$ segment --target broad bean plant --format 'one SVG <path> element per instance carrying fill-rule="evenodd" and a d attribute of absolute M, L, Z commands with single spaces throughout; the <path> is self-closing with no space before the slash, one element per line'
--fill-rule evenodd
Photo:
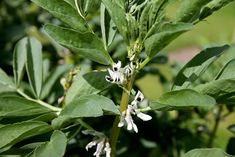
<path fill-rule="evenodd" d="M 155 66 L 167 63 L 167 57 L 161 52 L 164 48 L 185 32 L 192 30 L 197 23 L 205 21 L 207 17 L 234 0 L 181 0 L 176 12 L 173 17 L 168 17 L 167 10 L 173 0 L 32 0 L 32 3 L 42 8 L 58 19 L 54 22 L 43 25 L 43 30 L 53 45 L 80 56 L 79 61 L 72 64 L 61 64 L 52 69 L 48 68 L 48 63 L 43 54 L 43 47 L 39 40 L 33 37 L 25 37 L 18 41 L 13 52 L 13 76 L 9 75 L 0 68 L 0 155 L 12 155 L 42 157 L 82 156 L 110 157 L 121 156 L 135 157 L 139 156 L 180 157 L 229 157 L 230 153 L 234 155 L 234 146 L 235 124 L 231 124 L 227 127 L 233 135 L 227 145 L 227 150 L 214 148 L 214 139 L 218 136 L 217 132 L 220 121 L 233 112 L 235 100 L 235 47 L 231 45 L 218 45 L 204 49 L 178 70 L 172 67 L 176 71 L 173 82 L 166 80 Z M 146 75 L 153 74 L 161 76 L 163 85 L 172 86 L 156 100 L 152 100 L 145 97 L 145 93 L 136 85 L 136 81 Z M 208 116 L 214 120 L 209 127 L 206 123 Z"/>

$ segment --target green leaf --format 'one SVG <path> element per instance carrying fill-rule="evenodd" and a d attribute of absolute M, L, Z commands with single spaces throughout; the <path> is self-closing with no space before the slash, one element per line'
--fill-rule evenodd
<path fill-rule="evenodd" d="M 85 14 L 88 14 L 86 13 L 97 11 L 97 10 L 99 7 L 101 3 L 101 0 L 84 0 L 84 9 L 83 9 Z"/>
<path fill-rule="evenodd" d="M 51 123 L 52 120 L 58 117 L 57 113 L 53 112 L 48 112 L 50 113 L 45 113 L 38 116 L 32 119 L 29 120 L 31 121 L 39 121 Z"/>
<path fill-rule="evenodd" d="M 1 152 L 8 149 L 13 145 L 16 144 L 16 143 L 33 136 L 38 135 L 51 131 L 51 128 L 47 123 L 34 121 L 26 121 L 24 122 L 6 125 L 0 128 L 0 152 Z"/>
<path fill-rule="evenodd" d="M 144 42 L 144 44 L 146 52 L 149 57 L 153 57 L 156 54 L 166 46 L 173 40 L 177 37 L 183 33 L 192 29 L 193 27 L 193 25 L 188 23 L 165 23 L 160 29 L 158 33 L 154 34 L 146 39 Z"/>
<path fill-rule="evenodd" d="M 116 32 L 115 25 L 108 14 L 107 10 L 106 10 L 104 5 L 102 4 L 101 3 L 100 10 L 100 16 L 101 30 L 103 42 L 105 43 L 106 47 L 110 45 L 112 42 L 115 36 Z"/>
<path fill-rule="evenodd" d="M 149 14 L 151 6 L 152 6 L 151 3 L 147 3 L 142 12 L 140 16 L 139 23 L 139 32 L 141 37 L 144 38 L 148 31 L 148 30 Z M 151 24 L 150 26 L 152 26 Z"/>
<path fill-rule="evenodd" d="M 201 8 L 209 2 L 212 0 L 184 0 L 181 2 L 181 6 L 176 10 L 178 10 L 176 14 L 176 20 L 174 21 L 181 22 L 192 22 L 199 18 L 199 15 Z"/>
<path fill-rule="evenodd" d="M 50 141 L 43 144 L 36 148 L 33 154 L 32 153 L 32 157 L 63 157 L 65 153 L 67 143 L 67 139 L 64 133 L 58 130 L 55 130 L 52 135 Z"/>
<path fill-rule="evenodd" d="M 234 74 L 235 70 L 235 59 L 233 59 L 229 61 L 222 69 L 219 73 L 216 78 L 216 80 L 221 79 L 226 79 L 235 78 L 235 72 Z"/>
<path fill-rule="evenodd" d="M 7 74 L 0 68 L 0 84 L 9 86 L 13 86 L 14 88 L 14 84 Z"/>
<path fill-rule="evenodd" d="M 51 112 L 52 111 L 47 108 L 42 106 L 41 105 L 31 101 L 25 99 L 20 97 L 12 96 L 0 96 L 0 118 L 18 117 L 20 117 L 38 115 Z"/>
<path fill-rule="evenodd" d="M 178 86 L 182 86 L 184 87 L 195 81 L 209 66 L 210 65 L 226 50 L 230 47 L 227 45 L 222 45 L 224 46 L 220 46 L 207 48 L 202 51 L 198 54 L 185 65 L 178 73 L 174 81 L 174 83 L 172 87 L 172 89 L 174 89 Z"/>
<path fill-rule="evenodd" d="M 41 95 L 41 99 L 43 99 L 47 97 L 50 93 L 52 89 L 56 82 L 57 81 L 67 72 L 73 67 L 70 65 L 60 65 L 56 67 L 50 74 L 45 81 L 43 87 Z"/>
<path fill-rule="evenodd" d="M 64 22 L 73 28 L 78 30 L 81 31 L 87 31 L 85 20 L 80 16 L 76 10 L 67 3 L 65 1 L 61 0 L 31 0 L 35 3 L 41 7 L 45 9 L 51 13 L 54 16 L 58 18 L 62 21 Z"/>
<path fill-rule="evenodd" d="M 24 70 L 27 57 L 28 43 L 28 38 L 26 37 L 24 38 L 17 42 L 17 43 L 14 50 L 13 57 L 13 66 L 14 76 L 16 87 L 19 87 L 25 71 Z"/>
<path fill-rule="evenodd" d="M 53 129 L 61 129 L 61 128 L 70 124 L 73 123 L 76 118 L 73 118 L 69 116 L 60 116 L 62 115 L 59 116 L 56 118 L 52 120 L 52 125 Z"/>
<path fill-rule="evenodd" d="M 104 113 L 104 111 L 107 112 L 114 114 L 119 114 L 119 112 L 118 108 L 113 102 L 113 101 L 103 96 L 97 95 L 88 95 L 84 96 L 73 99 L 73 101 L 66 105 L 64 109 L 61 112 L 60 116 L 67 116 L 75 118 L 84 117 L 95 117 L 102 116 Z"/>
<path fill-rule="evenodd" d="M 121 34 L 124 40 L 128 45 L 129 43 L 127 36 L 127 22 L 125 13 L 124 6 L 120 6 L 120 3 L 122 2 L 118 2 L 115 0 L 102 0 L 102 1 L 109 13 L 112 20 L 115 24 L 117 27 L 117 28 Z"/>
<path fill-rule="evenodd" d="M 28 77 L 30 84 L 31 87 L 35 96 L 35 97 L 39 98 L 41 93 L 43 78 L 43 71 L 42 54 L 42 46 L 40 42 L 37 39 L 33 38 L 28 38 L 27 57 L 26 68 Z"/>
<path fill-rule="evenodd" d="M 76 10 L 75 0 L 63 0 L 66 2 L 69 4 L 71 5 L 69 6 L 71 6 Z"/>
<path fill-rule="evenodd" d="M 162 17 L 161 16 L 164 14 L 164 10 L 167 5 L 169 1 L 170 0 L 155 0 L 151 2 L 153 3 L 152 4 L 150 9 L 149 20 L 149 26 L 151 26 L 158 21 L 160 20 L 158 19 Z"/>
<path fill-rule="evenodd" d="M 154 110 L 161 110 L 166 111 L 170 110 L 183 109 L 191 107 L 200 107 L 209 108 L 213 107 L 216 103 L 214 99 L 211 97 L 207 95 L 203 95 L 195 91 L 188 89 L 181 89 L 183 90 L 179 90 L 170 92 L 164 94 L 156 101 L 151 101 L 150 103 L 150 107 Z"/>
<path fill-rule="evenodd" d="M 74 98 L 79 98 L 79 97 L 88 95 L 93 94 L 97 94 L 101 92 L 111 86 L 113 84 L 108 83 L 105 79 L 106 72 L 95 71 L 84 74 L 81 74 L 76 77 L 68 91 L 65 98 L 65 104 L 68 104 L 73 101 Z"/>
<path fill-rule="evenodd" d="M 233 124 L 229 126 L 228 129 L 228 130 L 234 134 L 235 136 L 235 124 Z"/>
<path fill-rule="evenodd" d="M 230 155 L 226 154 L 223 150 L 216 148 L 205 148 L 203 149 L 195 149 L 188 152 L 184 155 L 182 156 L 185 157 L 233 157 Z"/>
<path fill-rule="evenodd" d="M 107 51 L 105 50 L 103 42 L 94 34 L 89 32 L 80 33 L 82 32 L 77 32 L 73 30 L 52 25 L 45 25 L 44 28 L 47 33 L 56 41 L 60 44 L 83 56 L 101 64 L 109 65 L 113 63 L 112 59 Z"/>
<path fill-rule="evenodd" d="M 193 88 L 195 90 L 199 92 L 200 93 L 209 95 L 213 97 L 217 100 L 217 102 L 221 103 L 225 103 L 227 99 L 228 98 L 234 95 L 235 95 L 235 78 L 233 79 L 224 79 L 211 81 L 207 83 L 203 84 L 201 84 Z"/>
<path fill-rule="evenodd" d="M 212 0 L 212 1 L 205 5 L 201 10 L 199 18 L 201 20 L 205 19 L 207 17 L 212 14 L 216 11 L 220 9 L 230 3 L 234 1 L 235 0 Z"/>

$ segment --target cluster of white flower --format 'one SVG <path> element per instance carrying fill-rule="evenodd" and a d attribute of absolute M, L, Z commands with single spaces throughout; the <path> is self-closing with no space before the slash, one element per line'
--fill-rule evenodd
<path fill-rule="evenodd" d="M 103 133 L 92 130 L 86 130 L 82 131 L 83 133 L 83 134 L 87 135 L 91 135 L 95 137 L 94 140 L 93 140 L 86 145 L 86 150 L 88 151 L 89 148 L 91 148 L 96 145 L 96 150 L 94 154 L 93 155 L 97 157 L 99 157 L 103 154 L 105 153 L 106 155 L 106 157 L 110 157 L 111 155 L 111 149 L 108 138 L 103 134 Z"/>
<path fill-rule="evenodd" d="M 121 68 L 121 61 L 117 61 L 119 62 L 113 64 L 112 69 L 108 69 L 109 76 L 108 74 L 105 78 L 108 82 L 119 84 L 121 85 L 125 83 L 127 79 L 131 76 L 135 68 L 136 68 L 135 63 L 132 62 L 128 65 L 123 68 Z"/>
<path fill-rule="evenodd" d="M 137 115 L 137 117 L 138 117 L 144 121 L 147 121 L 152 119 L 152 117 L 139 111 L 138 108 L 138 103 L 142 102 L 144 100 L 144 96 L 139 90 L 137 94 L 136 93 L 135 99 L 130 103 L 132 104 L 128 105 L 126 110 L 122 112 L 121 116 L 120 117 L 120 121 L 118 125 L 118 127 L 123 127 L 125 124 L 125 122 L 127 126 L 127 130 L 134 130 L 137 134 L 138 130 L 138 129 L 136 125 L 133 120 L 132 115 Z"/>

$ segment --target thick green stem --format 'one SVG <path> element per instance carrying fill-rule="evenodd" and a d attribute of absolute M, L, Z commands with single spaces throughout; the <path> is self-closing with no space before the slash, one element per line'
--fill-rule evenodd
<path fill-rule="evenodd" d="M 214 139 L 216 135 L 217 130 L 219 125 L 220 120 L 222 111 L 222 105 L 220 105 L 219 108 L 218 115 L 216 115 L 215 120 L 215 124 L 209 138 L 208 142 L 207 147 L 211 148 L 213 144 Z"/>
<path fill-rule="evenodd" d="M 111 132 L 110 139 L 110 143 L 112 152 L 111 153 L 111 157 L 115 157 L 116 151 L 116 146 L 120 131 L 120 128 L 118 126 L 119 120 L 119 116 L 115 116 L 117 117 L 115 118 Z M 122 96 L 119 109 L 121 113 L 126 110 L 128 104 L 129 98 L 129 94 L 132 88 L 135 77 L 135 73 L 134 73 L 131 78 L 128 82 L 125 88 L 127 89 L 125 90 L 123 90 Z"/>

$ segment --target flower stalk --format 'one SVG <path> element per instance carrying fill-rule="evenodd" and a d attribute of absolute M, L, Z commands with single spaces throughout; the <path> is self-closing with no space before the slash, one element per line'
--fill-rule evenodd
<path fill-rule="evenodd" d="M 111 132 L 110 138 L 111 152 L 111 157 L 115 157 L 116 150 L 116 146 L 120 131 L 120 129 L 122 128 L 118 127 L 119 121 L 120 120 L 119 116 L 116 116 L 115 118 Z M 129 94 L 131 90 L 135 79 L 135 74 L 136 74 L 134 71 L 130 79 L 127 83 L 125 87 L 126 90 L 123 90 L 123 91 L 122 95 L 119 109 L 121 113 L 126 110 L 128 104 L 129 98 Z"/>

